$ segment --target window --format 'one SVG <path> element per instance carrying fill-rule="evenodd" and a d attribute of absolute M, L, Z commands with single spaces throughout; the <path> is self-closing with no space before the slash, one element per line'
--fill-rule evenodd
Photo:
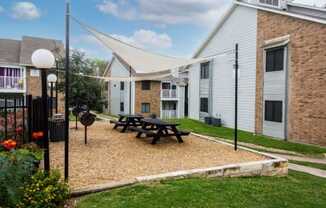
<path fill-rule="evenodd" d="M 281 71 L 284 69 L 284 47 L 276 47 L 278 48 L 274 48 L 266 50 L 266 72 Z"/>
<path fill-rule="evenodd" d="M 142 90 L 150 90 L 151 88 L 151 81 L 142 81 Z"/>
<path fill-rule="evenodd" d="M 265 121 L 282 122 L 282 101 L 265 101 Z"/>
<path fill-rule="evenodd" d="M 208 113 L 208 98 L 200 98 L 200 110 L 201 112 L 205 112 Z"/>
<path fill-rule="evenodd" d="M 125 83 L 121 81 L 120 84 L 120 90 L 123 91 L 125 86 L 124 83 L 125 85 Z"/>
<path fill-rule="evenodd" d="M 120 102 L 120 112 L 124 112 L 124 102 Z"/>
<path fill-rule="evenodd" d="M 169 83 L 164 82 L 163 84 L 162 82 L 162 89 L 170 89 L 171 88 L 171 84 Z"/>
<path fill-rule="evenodd" d="M 141 106 L 141 112 L 144 113 L 150 113 L 150 104 L 148 103 L 142 103 Z"/>
<path fill-rule="evenodd" d="M 207 63 L 202 63 L 200 67 L 201 67 L 200 72 L 200 78 L 203 79 L 208 79 L 209 77 L 209 62 L 205 62 Z"/>

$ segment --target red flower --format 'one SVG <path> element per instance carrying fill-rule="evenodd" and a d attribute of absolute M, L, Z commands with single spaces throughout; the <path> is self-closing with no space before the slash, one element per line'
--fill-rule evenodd
<path fill-rule="evenodd" d="M 16 130 L 16 134 L 21 134 L 23 132 L 23 128 L 21 127 L 17 127 Z"/>
<path fill-rule="evenodd" d="M 9 151 L 12 149 L 16 148 L 17 144 L 17 142 L 15 140 L 11 139 L 7 140 L 5 140 L 2 144 L 5 149 Z"/>
<path fill-rule="evenodd" d="M 44 135 L 42 131 L 37 131 L 39 132 L 34 132 L 32 133 L 32 137 L 34 140 L 38 140 L 42 139 Z"/>

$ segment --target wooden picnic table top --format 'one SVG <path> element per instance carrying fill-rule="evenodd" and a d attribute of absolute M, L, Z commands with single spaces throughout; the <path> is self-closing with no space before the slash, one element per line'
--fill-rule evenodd
<path fill-rule="evenodd" d="M 161 126 L 177 126 L 180 124 L 169 122 L 167 122 L 157 118 L 146 118 L 141 120 L 143 121 L 143 122 L 154 125 Z"/>
<path fill-rule="evenodd" d="M 120 117 L 127 118 L 145 118 L 141 115 L 137 114 L 119 114 Z"/>

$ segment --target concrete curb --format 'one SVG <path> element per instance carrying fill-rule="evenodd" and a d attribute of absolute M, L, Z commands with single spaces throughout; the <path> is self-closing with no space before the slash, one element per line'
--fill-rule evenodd
<path fill-rule="evenodd" d="M 94 193 L 111 190 L 114 189 L 118 188 L 132 185 L 136 183 L 138 181 L 134 180 L 126 180 L 124 181 L 114 182 L 97 185 L 90 186 L 78 189 L 72 190 L 70 194 L 71 197 L 77 197 L 89 194 Z"/>

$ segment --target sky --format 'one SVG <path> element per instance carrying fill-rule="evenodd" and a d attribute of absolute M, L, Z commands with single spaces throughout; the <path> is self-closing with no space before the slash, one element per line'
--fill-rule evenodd
<path fill-rule="evenodd" d="M 94 27 L 98 30 L 109 34 L 122 40 L 140 47 L 163 54 L 181 57 L 190 57 L 215 25 L 219 18 L 225 11 L 231 0 L 71 0 L 71 5 L 72 15 L 84 23 Z M 14 0 L 0 0 L 0 38 L 21 39 L 23 35 L 57 39 L 64 41 L 65 37 L 64 18 L 65 4 L 65 0 L 28 0 L 24 1 Z M 104 59 L 110 59 L 110 51 L 104 47 L 94 38 L 86 32 L 76 23 L 72 21 L 71 26 L 71 47 L 85 52 L 88 56 Z"/>
<path fill-rule="evenodd" d="M 172 56 L 183 57 L 191 57 L 230 5 L 232 0 L 71 0 L 71 5 L 72 15 L 84 23 L 93 27 L 100 31 L 111 35 L 122 40 L 148 50 Z M 65 0 L 0 0 L 0 38 L 21 39 L 23 35 L 57 39 L 65 41 L 65 26 L 64 22 L 65 6 Z M 85 31 L 76 23 L 72 21 L 71 28 L 71 48 L 83 51 L 90 57 L 94 57 L 108 60 L 111 56 L 111 52 Z M 294 1 L 313 4 L 322 4 L 325 0 L 294 0 Z"/>

